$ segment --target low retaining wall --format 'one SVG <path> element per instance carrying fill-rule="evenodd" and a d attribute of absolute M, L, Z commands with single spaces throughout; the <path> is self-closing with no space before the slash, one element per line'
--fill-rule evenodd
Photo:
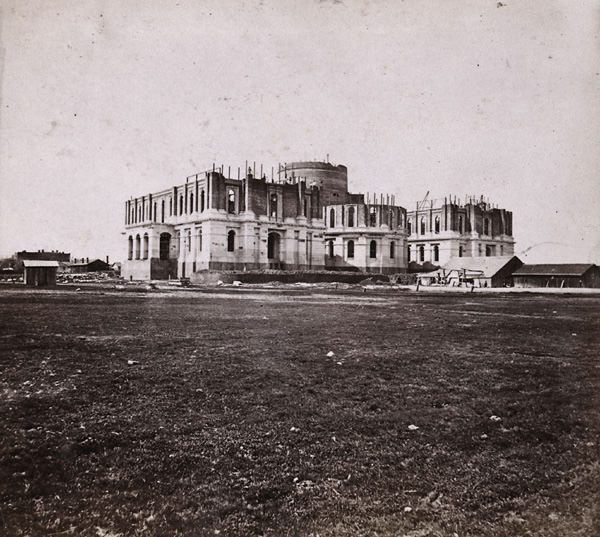
<path fill-rule="evenodd" d="M 220 281 L 226 284 L 230 284 L 235 281 L 239 281 L 243 283 L 254 284 L 266 283 L 275 281 L 285 283 L 296 283 L 300 282 L 311 283 L 328 283 L 332 282 L 353 284 L 358 283 L 366 279 L 376 281 L 389 282 L 390 278 L 386 275 L 355 272 L 325 271 L 321 272 L 311 271 L 271 271 L 249 272 L 217 272 L 201 271 L 190 274 L 190 282 L 194 284 L 207 285 L 216 284 Z"/>

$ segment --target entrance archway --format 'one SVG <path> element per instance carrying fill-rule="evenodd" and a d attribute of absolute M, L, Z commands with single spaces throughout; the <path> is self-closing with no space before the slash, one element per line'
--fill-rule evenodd
<path fill-rule="evenodd" d="M 268 249 L 267 256 L 270 262 L 277 263 L 280 261 L 280 242 L 281 238 L 278 232 L 270 232 L 268 235 Z"/>
<path fill-rule="evenodd" d="M 165 232 L 166 233 L 161 233 L 160 237 L 160 241 L 159 256 L 160 260 L 168 260 L 169 256 L 171 236 L 170 234 Z"/>

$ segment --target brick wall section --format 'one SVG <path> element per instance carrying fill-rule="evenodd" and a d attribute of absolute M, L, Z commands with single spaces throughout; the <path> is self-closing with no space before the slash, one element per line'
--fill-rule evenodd
<path fill-rule="evenodd" d="M 249 208 L 257 215 L 266 215 L 268 209 L 267 204 L 268 200 L 267 185 L 265 181 L 253 179 L 249 179 Z"/>

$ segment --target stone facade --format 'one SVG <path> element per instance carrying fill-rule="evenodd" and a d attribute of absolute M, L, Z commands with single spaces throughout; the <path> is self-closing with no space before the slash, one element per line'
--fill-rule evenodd
<path fill-rule="evenodd" d="M 436 265 L 444 265 L 453 257 L 513 256 L 514 252 L 514 241 L 512 227 L 512 212 L 493 206 L 482 198 L 470 198 L 466 199 L 464 203 L 448 198 L 441 200 L 428 200 L 417 203 L 415 210 L 408 212 L 408 261 L 419 263 L 430 262 Z"/>
<path fill-rule="evenodd" d="M 363 195 L 348 193 L 347 167 L 323 162 L 297 162 L 281 166 L 269 181 L 263 174 L 257 178 L 250 167 L 244 177 L 232 178 L 222 167 L 188 177 L 185 183 L 166 190 L 129 200 L 125 206 L 126 261 L 121 265 L 124 278 L 144 280 L 188 277 L 194 272 L 205 270 L 257 270 L 271 268 L 293 270 L 351 269 L 372 272 L 394 273 L 406 271 L 407 231 L 406 209 L 396 205 L 389 196 L 366 202 Z"/>

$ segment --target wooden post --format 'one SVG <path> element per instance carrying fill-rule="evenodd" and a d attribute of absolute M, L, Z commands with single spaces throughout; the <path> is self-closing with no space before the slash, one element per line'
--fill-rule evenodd
<path fill-rule="evenodd" d="M 244 181 L 245 185 L 245 211 L 249 211 L 249 196 L 250 182 L 249 178 L 246 177 Z M 239 174 L 239 170 L 238 168 L 238 172 Z"/>
<path fill-rule="evenodd" d="M 211 205 L 210 200 L 212 192 L 211 181 L 211 177 L 212 177 L 210 173 L 207 173 L 206 198 L 206 208 L 207 210 L 211 208 Z"/>

